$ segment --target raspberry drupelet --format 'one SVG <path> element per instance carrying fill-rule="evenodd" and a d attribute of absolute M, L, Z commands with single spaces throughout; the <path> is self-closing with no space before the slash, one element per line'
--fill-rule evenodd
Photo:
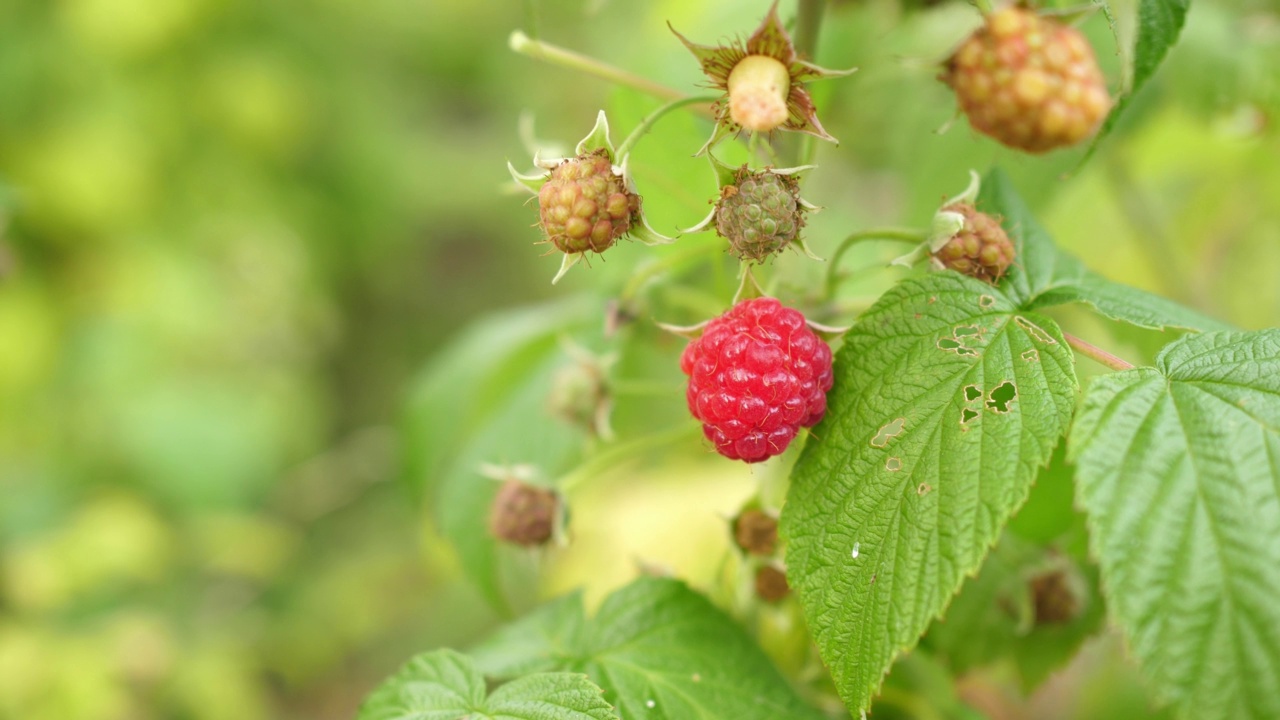
<path fill-rule="evenodd" d="M 955 90 L 960 106 L 974 128 L 1008 146 L 1037 154 L 1082 142 L 1095 132 L 1112 106 L 1106 84 L 1090 44 L 1078 30 L 1020 7 L 1006 7 L 988 15 L 985 25 L 966 40 L 948 61 L 941 79 Z"/>
<path fill-rule="evenodd" d="M 687 393 L 688 406 L 694 417 L 703 423 L 704 433 L 723 456 L 754 464 L 784 452 L 801 427 L 810 427 L 818 423 L 826 412 L 826 394 L 833 382 L 831 349 L 807 326 L 803 315 L 772 298 L 757 298 L 741 302 L 709 323 L 701 336 L 686 347 L 681 359 L 681 368 L 690 378 Z"/>

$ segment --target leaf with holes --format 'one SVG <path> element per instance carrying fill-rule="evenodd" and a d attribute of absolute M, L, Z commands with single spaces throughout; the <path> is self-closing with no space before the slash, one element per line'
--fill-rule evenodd
<path fill-rule="evenodd" d="M 975 572 L 1010 515 L 1023 502 L 1039 467 L 1045 464 L 1071 416 L 1077 388 L 1072 356 L 1054 322 L 1020 310 L 1008 295 L 980 281 L 947 272 L 906 281 L 884 295 L 847 334 L 836 363 L 836 379 L 826 420 L 816 427 L 794 471 L 781 523 L 788 540 L 788 571 L 822 655 L 845 702 L 855 713 L 868 707 L 895 655 L 912 646 L 959 588 L 965 576 Z"/>
<path fill-rule="evenodd" d="M 1058 248 L 1054 241 L 1036 220 L 1003 171 L 994 167 L 983 180 L 977 205 L 984 211 L 1001 217 L 1003 226 L 1016 246 L 1016 262 L 1000 285 L 1021 308 L 1034 309 L 1070 303 L 1085 303 L 1105 317 L 1145 328 L 1159 330 L 1170 328 L 1193 330 L 1232 329 L 1228 324 L 1208 317 L 1160 296 L 1112 281 L 1087 268 L 1078 258 Z"/>
<path fill-rule="evenodd" d="M 471 659 L 454 651 L 445 649 L 418 655 L 370 695 L 360 709 L 358 720 L 615 720 L 620 717 L 602 697 L 602 690 L 581 674 L 559 673 L 541 673 L 518 678 L 487 694 L 485 681 Z"/>
<path fill-rule="evenodd" d="M 646 577 L 630 584 L 607 598 L 593 619 L 587 620 L 580 594 L 563 597 L 500 631 L 472 652 L 485 674 L 508 678 L 536 671 L 559 670 L 585 673 L 605 689 L 605 695 L 623 717 L 655 720 L 683 718 L 731 718 L 738 720 L 793 718 L 819 720 L 824 716 L 803 703 L 768 659 L 737 624 L 681 582 Z"/>
<path fill-rule="evenodd" d="M 1247 333 L 1221 332 L 1184 337 L 1164 348 L 1153 368 L 1140 368 L 1098 378 L 1091 384 L 1070 438 L 1071 455 L 1076 459 L 1079 493 L 1088 514 L 1092 546 L 1100 561 L 1109 604 L 1135 656 L 1161 696 L 1178 704 L 1184 715 L 1203 719 L 1280 718 L 1280 330 Z"/>

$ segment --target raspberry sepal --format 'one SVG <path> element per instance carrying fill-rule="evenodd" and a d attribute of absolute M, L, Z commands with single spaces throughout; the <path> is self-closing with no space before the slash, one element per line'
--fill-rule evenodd
<path fill-rule="evenodd" d="M 815 80 L 849 75 L 857 69 L 832 70 L 801 60 L 788 33 L 778 15 L 776 0 L 757 29 L 745 40 L 723 45 L 704 45 L 692 42 L 668 24 L 672 31 L 697 59 L 711 86 L 726 93 L 716 104 L 716 124 L 711 137 L 696 154 L 703 154 L 725 137 L 745 129 L 742 120 L 747 118 L 740 112 L 735 112 L 735 105 L 741 105 L 740 93 L 761 93 L 765 90 L 756 83 L 736 83 L 731 87 L 730 78 L 741 62 L 751 57 L 773 59 L 786 70 L 787 83 L 774 82 L 785 111 L 780 113 L 768 112 L 769 120 L 758 125 L 748 119 L 749 130 L 767 132 L 775 129 L 805 133 L 835 143 L 836 139 L 825 130 L 817 118 L 816 109 L 805 83 Z"/>

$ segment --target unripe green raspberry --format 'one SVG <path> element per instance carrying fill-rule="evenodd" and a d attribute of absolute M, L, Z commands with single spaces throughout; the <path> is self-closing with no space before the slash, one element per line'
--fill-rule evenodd
<path fill-rule="evenodd" d="M 977 210 L 971 203 L 956 203 L 942 208 L 943 212 L 954 212 L 964 216 L 964 224 L 961 230 L 932 255 L 942 266 L 994 284 L 1005 274 L 1015 258 L 1016 252 L 1015 247 L 1003 229 L 998 219 Z"/>
<path fill-rule="evenodd" d="M 960 106 L 975 129 L 1009 146 L 1037 154 L 1078 143 L 1094 133 L 1111 107 L 1111 100 L 1091 46 L 1079 31 L 1023 8 L 1008 7 L 989 14 L 985 25 L 968 38 L 948 61 L 941 79 L 955 90 Z"/>
<path fill-rule="evenodd" d="M 556 166 L 538 192 L 541 226 L 549 241 L 564 253 L 603 252 L 630 230 L 639 217 L 640 197 L 628 191 L 623 177 L 615 173 L 607 151 L 597 150 L 565 161 Z"/>
<path fill-rule="evenodd" d="M 783 249 L 797 237 L 804 221 L 797 180 L 789 175 L 779 174 L 768 170 L 753 172 L 745 166 L 737 172 L 735 184 L 723 186 L 715 214 L 716 231 L 730 242 L 732 254 L 741 259 L 759 261 Z"/>

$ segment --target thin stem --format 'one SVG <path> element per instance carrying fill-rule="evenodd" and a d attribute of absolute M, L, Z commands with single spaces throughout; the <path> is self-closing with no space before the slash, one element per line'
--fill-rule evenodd
<path fill-rule="evenodd" d="M 794 46 L 799 56 L 804 59 L 812 60 L 816 54 L 819 34 L 828 0 L 798 0 L 794 40 Z M 790 159 L 792 165 L 806 165 L 811 163 L 816 150 L 816 138 L 807 134 L 792 134 L 784 148 L 784 155 Z"/>
<path fill-rule="evenodd" d="M 513 51 L 563 67 L 584 72 L 618 84 L 627 86 L 666 101 L 684 99 L 686 95 L 678 91 L 585 55 L 539 40 L 532 39 L 522 31 L 512 31 L 509 40 L 509 46 Z"/>
<path fill-rule="evenodd" d="M 818 34 L 820 29 L 827 0 L 799 0 L 797 11 L 796 27 L 794 37 L 794 45 L 799 55 L 804 58 L 813 58 L 816 50 Z"/>
<path fill-rule="evenodd" d="M 718 96 L 694 96 L 673 100 L 662 106 L 646 117 L 641 122 L 621 144 L 616 148 L 616 156 L 620 158 L 625 157 L 639 139 L 652 129 L 658 120 L 673 110 L 689 105 L 701 102 L 709 105 L 716 100 Z"/>
<path fill-rule="evenodd" d="M 682 424 L 674 429 L 641 437 L 630 441 L 613 445 L 589 458 L 578 467 L 560 478 L 555 487 L 564 492 L 569 492 L 579 483 L 610 472 L 626 461 L 651 454 L 654 449 L 692 439 L 701 435 L 696 426 Z"/>
<path fill-rule="evenodd" d="M 614 396 L 663 397 L 671 397 L 682 391 L 679 384 L 662 381 L 638 380 L 613 380 L 608 383 L 609 390 Z"/>
<path fill-rule="evenodd" d="M 1071 347 L 1081 354 L 1113 370 L 1120 371 L 1134 369 L 1134 365 L 1069 333 L 1063 332 L 1064 338 Z"/>
<path fill-rule="evenodd" d="M 889 227 L 871 229 L 854 233 L 846 237 L 838 247 L 827 266 L 825 285 L 825 297 L 829 298 L 834 296 L 836 287 L 840 279 L 838 268 L 843 255 L 856 243 L 869 240 L 887 240 L 915 244 L 923 242 L 927 236 L 926 231 L 912 228 Z"/>
<path fill-rule="evenodd" d="M 723 250 L 723 246 L 718 243 L 707 242 L 696 244 L 691 243 L 681 251 L 669 253 L 641 267 L 633 273 L 624 286 L 619 296 L 619 300 L 624 303 L 634 297 L 643 287 L 647 281 L 665 272 L 677 269 L 689 261 L 718 250 Z"/>
<path fill-rule="evenodd" d="M 748 144 L 749 160 L 750 168 L 753 170 L 758 169 L 760 164 L 760 155 L 759 151 L 760 135 L 757 131 L 752 131 L 749 136 Z"/>

